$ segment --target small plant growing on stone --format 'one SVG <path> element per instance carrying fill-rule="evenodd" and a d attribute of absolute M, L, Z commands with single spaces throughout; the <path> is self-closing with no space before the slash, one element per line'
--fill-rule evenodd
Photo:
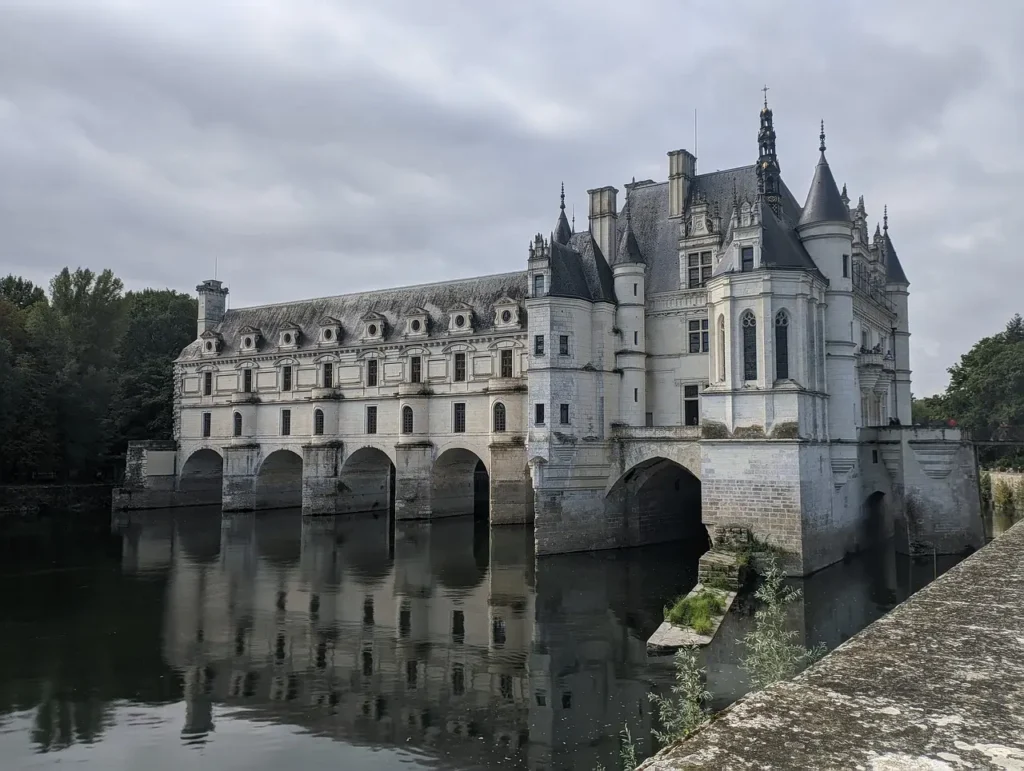
<path fill-rule="evenodd" d="M 639 764 L 636 745 L 635 741 L 631 735 L 628 725 L 624 725 L 623 729 L 619 736 L 620 738 L 620 745 L 619 754 L 621 771 L 633 771 Z M 606 771 L 605 766 L 599 762 L 594 771 Z"/>
<path fill-rule="evenodd" d="M 663 731 L 654 730 L 654 734 L 661 743 L 667 744 L 687 738 L 705 723 L 710 718 L 710 710 L 707 705 L 711 696 L 705 686 L 705 672 L 698 662 L 697 647 L 685 647 L 678 650 L 674 657 L 675 669 L 675 682 L 668 697 L 650 693 L 651 699 L 657 709 Z"/>
<path fill-rule="evenodd" d="M 801 597 L 801 591 L 785 585 L 783 573 L 775 556 L 770 553 L 766 560 L 762 584 L 753 595 L 763 604 L 755 613 L 755 628 L 743 640 L 748 652 L 741 666 L 749 674 L 753 689 L 758 690 L 780 680 L 790 678 L 824 655 L 826 651 L 824 645 L 809 649 L 795 641 L 797 632 L 786 629 L 786 616 L 788 606 Z"/>
<path fill-rule="evenodd" d="M 692 628 L 699 634 L 706 634 L 711 632 L 713 617 L 722 614 L 725 608 L 724 598 L 720 590 L 705 588 L 696 594 L 690 594 L 678 600 L 673 607 L 665 610 L 665 618 L 671 623 L 681 626 L 688 626 Z"/>
<path fill-rule="evenodd" d="M 986 507 L 990 505 L 992 501 L 992 481 L 990 472 L 986 471 L 982 471 L 979 478 L 979 486 L 982 506 Z"/>

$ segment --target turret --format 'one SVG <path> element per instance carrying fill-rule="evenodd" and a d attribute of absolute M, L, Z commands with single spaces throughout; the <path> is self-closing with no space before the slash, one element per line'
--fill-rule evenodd
<path fill-rule="evenodd" d="M 616 251 L 617 258 L 613 265 L 614 286 L 617 300 L 616 321 L 621 337 L 616 343 L 616 367 L 622 371 L 622 388 L 620 392 L 619 419 L 630 426 L 644 426 L 646 421 L 646 376 L 645 281 L 646 263 L 632 228 L 630 203 L 628 193 L 625 207 L 626 225 Z"/>
<path fill-rule="evenodd" d="M 894 306 L 897 315 L 893 337 L 893 366 L 895 373 L 895 397 L 894 412 L 901 424 L 908 425 L 912 422 L 910 351 L 909 340 L 910 336 L 908 315 L 909 295 L 909 283 L 889 235 L 887 205 L 884 211 L 881 241 L 886 271 L 886 291 Z"/>
<path fill-rule="evenodd" d="M 528 297 L 535 298 L 547 296 L 550 291 L 551 281 L 551 271 L 550 248 L 549 243 L 538 232 L 529 246 L 528 257 L 528 271 L 530 276 L 528 290 Z"/>
<path fill-rule="evenodd" d="M 219 280 L 206 280 L 196 287 L 198 295 L 198 313 L 197 338 L 205 332 L 210 330 L 221 322 L 225 313 L 228 288 L 223 286 Z"/>

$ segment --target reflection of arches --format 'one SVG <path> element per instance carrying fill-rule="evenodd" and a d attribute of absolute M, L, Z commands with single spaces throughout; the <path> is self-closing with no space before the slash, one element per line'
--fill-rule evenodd
<path fill-rule="evenodd" d="M 631 468 L 614 483 L 608 493 L 608 497 L 622 512 L 627 533 L 627 541 L 631 543 L 646 543 L 673 538 L 683 538 L 696 542 L 703 553 L 709 545 L 708 533 L 702 522 L 701 507 L 701 482 L 692 472 L 678 463 L 660 456 L 642 461 Z"/>
<path fill-rule="evenodd" d="M 338 501 L 338 510 L 342 513 L 365 512 L 389 512 L 394 504 L 394 489 L 395 467 L 388 455 L 381 449 L 367 446 L 354 451 L 344 462 L 341 473 L 341 495 Z"/>
<path fill-rule="evenodd" d="M 219 515 L 212 515 L 208 514 L 192 517 L 190 511 L 185 515 L 175 522 L 175 543 L 188 558 L 195 563 L 207 565 L 215 563 L 220 555 L 221 545 L 221 519 Z"/>
<path fill-rule="evenodd" d="M 283 449 L 271 453 L 264 460 L 260 467 L 256 480 L 256 509 L 300 508 L 302 504 L 302 477 L 303 469 L 302 458 L 294 451 Z"/>
<path fill-rule="evenodd" d="M 204 448 L 193 453 L 183 464 L 179 481 L 179 492 L 219 500 L 222 492 L 223 461 L 221 456 L 212 449 Z"/>
<path fill-rule="evenodd" d="M 432 515 L 437 516 L 449 516 L 474 513 L 480 511 L 486 512 L 489 486 L 489 476 L 484 462 L 472 451 L 462 448 L 451 448 L 441 453 L 434 463 L 432 473 Z"/>
<path fill-rule="evenodd" d="M 863 508 L 861 548 L 868 547 L 880 543 L 891 535 L 891 530 L 886 513 L 884 492 L 875 491 L 865 499 Z"/>
<path fill-rule="evenodd" d="M 430 527 L 429 556 L 432 575 L 447 589 L 468 592 L 480 584 L 487 576 L 489 563 L 489 525 L 486 520 L 473 520 L 464 519 L 433 523 Z"/>

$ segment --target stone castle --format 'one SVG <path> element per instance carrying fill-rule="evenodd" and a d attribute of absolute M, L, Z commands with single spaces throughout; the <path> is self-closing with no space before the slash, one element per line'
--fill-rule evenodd
<path fill-rule="evenodd" d="M 772 109 L 760 111 L 757 164 L 700 175 L 688 150 L 668 152 L 668 182 L 631 181 L 620 204 L 616 187 L 589 189 L 589 229 L 574 233 L 562 202 L 553 233 L 530 241 L 526 271 L 226 311 L 227 288 L 213 279 L 200 284 L 197 339 L 176 360 L 175 440 L 133 444 L 115 507 L 134 508 L 221 502 L 225 512 L 300 506 L 306 515 L 388 510 L 399 519 L 427 519 L 473 512 L 486 504 L 492 525 L 533 522 L 538 554 L 622 547 L 686 537 L 705 544 L 718 526 L 742 526 L 789 552 L 788 571 L 807 575 L 882 536 L 896 535 L 908 550 L 955 551 L 982 542 L 974 448 L 955 431 L 911 428 L 909 283 L 889 232 L 887 211 L 872 233 L 863 197 L 854 205 L 826 161 L 825 130 L 805 203 L 801 206 L 781 177 Z"/>

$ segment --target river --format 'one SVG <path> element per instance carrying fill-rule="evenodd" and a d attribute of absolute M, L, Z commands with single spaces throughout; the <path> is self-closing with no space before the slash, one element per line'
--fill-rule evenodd
<path fill-rule="evenodd" d="M 106 537 L 70 539 L 7 551 L 0 564 L 0 768 L 194 769 L 526 769 L 541 770 L 617 768 L 618 732 L 627 725 L 644 755 L 653 750 L 651 690 L 663 691 L 672 679 L 670 659 L 647 657 L 645 641 L 662 620 L 662 607 L 694 584 L 697 559 L 678 544 L 535 559 L 530 528 L 492 528 L 470 517 L 397 525 L 386 516 L 306 519 L 291 511 L 222 517 L 218 510 L 197 508 L 138 515 Z M 886 547 L 856 556 L 795 583 L 805 595 L 793 608 L 792 624 L 806 644 L 838 645 L 956 563 L 960 557 L 907 558 Z M 753 623 L 749 605 L 741 603 L 703 654 L 716 708 L 745 693 L 742 637 Z"/>

